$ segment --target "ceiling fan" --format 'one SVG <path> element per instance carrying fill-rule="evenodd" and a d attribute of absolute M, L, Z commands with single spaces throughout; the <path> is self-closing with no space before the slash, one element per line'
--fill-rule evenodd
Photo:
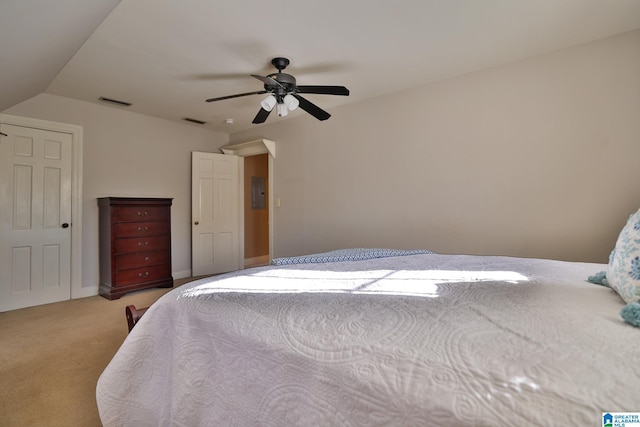
<path fill-rule="evenodd" d="M 261 103 L 261 108 L 251 123 L 257 124 L 264 123 L 275 106 L 278 116 L 282 117 L 299 107 L 319 120 L 327 120 L 331 115 L 327 112 L 303 97 L 299 94 L 317 94 L 349 96 L 349 90 L 343 86 L 296 85 L 295 76 L 282 72 L 290 63 L 289 59 L 281 57 L 272 58 L 271 64 L 279 71 L 266 76 L 250 75 L 264 83 L 264 90 L 207 99 L 206 102 L 212 102 L 251 95 L 270 93 Z"/>

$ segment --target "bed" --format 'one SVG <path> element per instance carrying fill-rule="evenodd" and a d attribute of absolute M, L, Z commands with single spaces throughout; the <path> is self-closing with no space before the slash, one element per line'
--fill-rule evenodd
<path fill-rule="evenodd" d="M 587 277 L 605 269 L 607 265 L 524 258 L 436 254 L 424 251 L 368 257 L 314 257 L 285 259 L 278 265 L 255 268 L 192 282 L 171 291 L 153 304 L 134 328 L 97 382 L 97 405 L 104 426 L 492 426 L 600 425 L 604 411 L 640 411 L 640 361 L 639 330 L 621 320 L 619 313 L 625 302 L 611 289 L 586 282 Z"/>

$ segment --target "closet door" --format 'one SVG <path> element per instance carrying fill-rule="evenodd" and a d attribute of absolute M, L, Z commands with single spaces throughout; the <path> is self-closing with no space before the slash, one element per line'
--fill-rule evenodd
<path fill-rule="evenodd" d="M 0 311 L 4 311 L 71 299 L 71 197 L 72 135 L 67 133 L 3 124 L 1 128 L 4 135 L 0 147 L 0 233 Z"/>

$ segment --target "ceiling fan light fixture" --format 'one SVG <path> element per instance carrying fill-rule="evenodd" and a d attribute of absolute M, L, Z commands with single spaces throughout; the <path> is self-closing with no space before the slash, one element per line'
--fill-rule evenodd
<path fill-rule="evenodd" d="M 299 106 L 299 102 L 297 98 L 290 94 L 288 94 L 284 97 L 283 102 L 284 100 L 284 104 L 288 109 L 289 111 L 293 111 Z"/>
<path fill-rule="evenodd" d="M 275 106 L 279 117 L 287 116 L 289 112 L 299 108 L 319 120 L 324 121 L 331 117 L 329 113 L 302 96 L 302 94 L 313 94 L 349 96 L 349 90 L 343 86 L 311 85 L 297 85 L 295 77 L 282 71 L 291 63 L 287 58 L 277 57 L 270 62 L 278 71 L 265 76 L 254 74 L 250 75 L 263 83 L 262 90 L 206 99 L 206 103 L 259 94 L 269 94 L 266 98 L 262 100 L 260 109 L 252 121 L 253 124 L 260 124 L 265 122 Z"/>
<path fill-rule="evenodd" d="M 261 107 L 265 110 L 270 112 L 277 103 L 276 97 L 274 95 L 270 95 L 264 99 L 261 103 Z"/>
<path fill-rule="evenodd" d="M 284 117 L 288 115 L 288 111 L 287 106 L 283 103 L 278 103 L 276 107 L 277 115 L 280 117 Z"/>

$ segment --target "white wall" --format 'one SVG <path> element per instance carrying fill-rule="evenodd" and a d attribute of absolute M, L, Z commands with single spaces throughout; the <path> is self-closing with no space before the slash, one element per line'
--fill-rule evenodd
<path fill-rule="evenodd" d="M 97 196 L 172 197 L 173 271 L 176 278 L 188 275 L 190 268 L 190 151 L 216 151 L 230 140 L 235 143 L 264 137 L 278 141 L 275 169 L 275 197 L 281 199 L 281 207 L 275 209 L 275 257 L 348 247 L 428 248 L 445 253 L 501 254 L 605 262 L 619 232 L 629 214 L 640 206 L 640 30 L 585 45 L 332 110 L 333 117 L 324 123 L 304 114 L 283 121 L 270 116 L 268 125 L 229 135 L 132 113 L 126 110 L 42 94 L 2 112 L 84 126 L 83 223 L 83 286 L 98 290 L 98 265 Z M 322 107 L 322 96 L 308 96 Z"/>
<path fill-rule="evenodd" d="M 426 248 L 445 253 L 494 254 L 605 262 L 627 217 L 640 206 L 640 30 L 577 47 L 332 110 L 333 117 L 324 123 L 303 114 L 283 121 L 270 116 L 268 125 L 230 135 L 232 144 L 264 137 L 278 141 L 274 170 L 274 196 L 281 199 L 281 207 L 275 210 L 275 257 L 348 247 Z M 322 107 L 322 96 L 308 97 Z"/>
<path fill-rule="evenodd" d="M 228 142 L 228 135 L 199 128 L 190 125 L 154 118 L 117 108 L 79 101 L 52 95 L 42 94 L 4 111 L 4 113 L 82 126 L 84 135 L 83 170 L 83 260 L 82 286 L 93 289 L 97 295 L 99 280 L 98 247 L 98 208 L 96 198 L 107 196 L 153 197 L 173 197 L 172 213 L 172 269 L 175 278 L 190 276 L 191 263 L 191 151 L 219 152 L 219 148 Z"/>

